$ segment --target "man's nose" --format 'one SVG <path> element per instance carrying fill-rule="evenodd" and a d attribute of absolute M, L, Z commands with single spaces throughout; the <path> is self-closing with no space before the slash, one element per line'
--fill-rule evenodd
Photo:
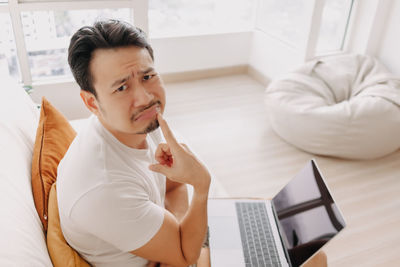
<path fill-rule="evenodd" d="M 137 81 L 133 83 L 134 89 L 132 90 L 133 94 L 133 99 L 135 108 L 136 107 L 144 106 L 146 105 L 153 100 L 154 96 L 154 95 L 150 93 L 147 89 L 140 81 Z"/>

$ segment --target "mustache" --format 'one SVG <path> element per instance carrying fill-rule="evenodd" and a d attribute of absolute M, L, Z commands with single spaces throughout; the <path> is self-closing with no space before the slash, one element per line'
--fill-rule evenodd
<path fill-rule="evenodd" d="M 146 106 L 135 112 L 131 117 L 131 121 L 134 121 L 136 117 L 140 115 L 140 113 L 141 113 L 146 110 L 153 107 L 153 106 L 157 105 L 161 106 L 161 101 L 158 100 L 150 102 L 147 106 Z"/>

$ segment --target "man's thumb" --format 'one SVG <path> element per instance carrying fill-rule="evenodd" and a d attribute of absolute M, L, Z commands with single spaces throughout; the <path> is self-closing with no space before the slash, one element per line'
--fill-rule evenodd
<path fill-rule="evenodd" d="M 151 164 L 150 166 L 149 164 L 149 169 L 154 172 L 160 173 L 166 176 L 168 176 L 167 174 L 169 170 L 168 171 L 168 167 L 166 167 L 160 164 Z"/>

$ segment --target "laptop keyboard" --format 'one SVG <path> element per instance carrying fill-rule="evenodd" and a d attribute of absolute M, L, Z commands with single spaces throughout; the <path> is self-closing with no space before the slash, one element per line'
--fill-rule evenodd
<path fill-rule="evenodd" d="M 250 202 L 236 202 L 236 207 L 244 256 L 246 267 L 270 267 L 268 266 L 275 267 L 282 266 L 280 262 L 275 242 L 273 236 L 270 223 L 269 221 L 266 207 L 264 203 Z"/>

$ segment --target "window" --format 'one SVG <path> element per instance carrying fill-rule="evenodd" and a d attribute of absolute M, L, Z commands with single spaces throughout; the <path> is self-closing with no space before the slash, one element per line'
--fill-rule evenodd
<path fill-rule="evenodd" d="M 4 13 L 0 13 L 0 25 L 2 25 L 0 28 L 0 76 L 10 76 L 19 81 L 21 80 L 20 75 L 15 43 L 13 31 L 9 14 Z"/>
<path fill-rule="evenodd" d="M 255 0 L 149 0 L 149 33 L 152 38 L 206 34 L 249 30 L 253 30 L 254 8 Z"/>
<path fill-rule="evenodd" d="M 353 0 L 325 0 L 325 5 L 323 11 L 321 23 L 320 28 L 319 37 L 316 50 L 318 54 L 335 51 L 342 50 L 350 16 L 351 11 L 353 3 Z"/>
<path fill-rule="evenodd" d="M 288 44 L 293 47 L 303 47 L 303 45 L 306 41 L 307 37 L 308 25 L 307 26 L 308 19 L 312 14 L 312 1 L 306 0 L 261 0 L 257 20 L 257 28 L 266 33 Z"/>
<path fill-rule="evenodd" d="M 45 78 L 64 77 L 71 77 L 70 70 L 67 61 L 67 51 L 69 44 L 70 38 L 74 32 L 84 25 L 92 25 L 96 20 L 113 18 L 126 21 L 130 21 L 130 9 L 126 8 L 120 9 L 111 9 L 91 10 L 87 9 L 79 10 L 51 11 L 30 11 L 21 13 L 21 18 L 32 79 L 33 81 Z"/>
<path fill-rule="evenodd" d="M 314 3 L 314 1 L 304 0 L 261 0 L 257 18 L 257 28 L 271 36 L 297 49 L 303 50 L 304 48 L 311 51 L 311 57 L 322 53 L 338 51 L 342 50 L 345 37 L 350 16 L 353 0 L 325 0 L 320 2 Z M 319 31 L 310 31 L 310 27 L 319 24 Z M 312 43 L 307 43 L 311 39 Z"/>
<path fill-rule="evenodd" d="M 71 36 L 76 30 L 84 25 L 91 25 L 97 19 L 114 18 L 132 22 L 135 15 L 135 24 L 148 32 L 150 38 L 156 38 L 211 34 L 258 30 L 266 33 L 268 41 L 272 41 L 274 45 L 272 53 L 285 55 L 285 51 L 294 52 L 296 61 L 306 60 L 325 53 L 342 50 L 353 5 L 354 0 L 203 0 L 48 0 L 0 0 L 0 75 L 8 75 L 28 85 L 34 84 L 38 81 L 66 78 L 67 82 L 72 81 L 67 59 L 67 50 Z M 376 14 L 383 4 L 366 4 L 375 10 L 370 14 Z M 365 26 L 371 28 L 373 24 Z M 282 47 L 283 51 L 276 51 Z"/>

